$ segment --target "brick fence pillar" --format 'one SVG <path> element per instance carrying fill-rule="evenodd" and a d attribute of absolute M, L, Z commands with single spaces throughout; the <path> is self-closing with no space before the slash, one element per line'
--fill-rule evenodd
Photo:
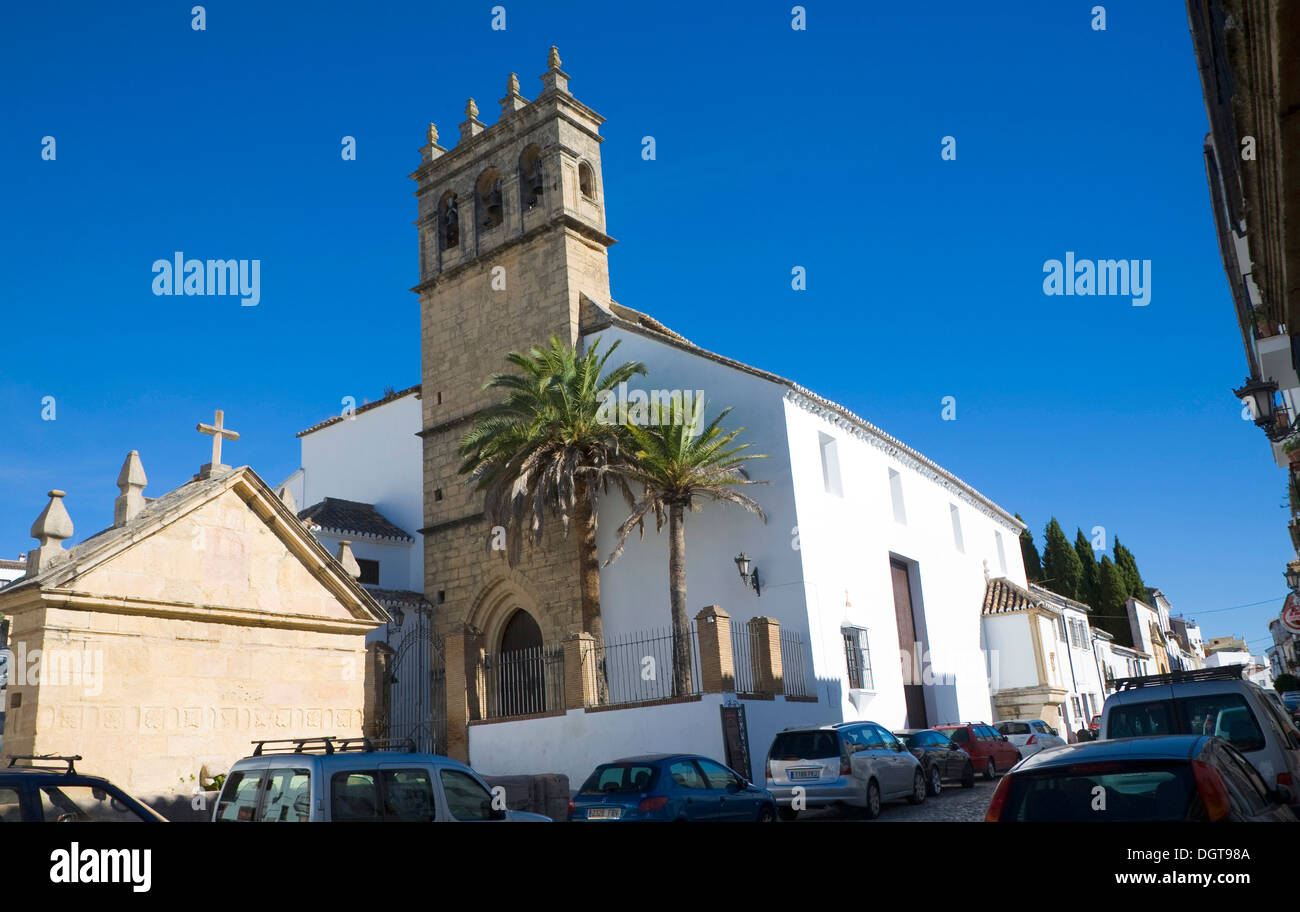
<path fill-rule="evenodd" d="M 594 637 L 590 633 L 582 632 L 566 638 L 563 642 L 565 686 L 565 709 L 581 709 L 597 702 L 597 656 Z"/>
<path fill-rule="evenodd" d="M 775 619 L 768 617 L 753 617 L 748 623 L 751 642 L 754 684 L 757 693 L 773 695 L 783 693 L 783 666 L 780 645 L 779 624 Z"/>
<path fill-rule="evenodd" d="M 463 630 L 447 634 L 444 639 L 445 683 L 447 738 L 447 757 L 469 763 L 469 741 L 468 722 L 482 717 L 481 696 L 482 651 L 478 636 L 474 632 Z"/>
<path fill-rule="evenodd" d="M 726 693 L 735 691 L 734 659 L 732 645 L 730 615 L 718 606 L 714 605 L 702 609 L 696 616 L 702 679 L 701 686 L 703 693 Z"/>

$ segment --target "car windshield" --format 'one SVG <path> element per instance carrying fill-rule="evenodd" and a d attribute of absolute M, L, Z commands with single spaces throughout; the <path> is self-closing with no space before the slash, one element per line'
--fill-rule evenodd
<path fill-rule="evenodd" d="M 1013 777 L 1001 817 L 1003 821 L 1104 822 L 1177 821 L 1195 819 L 1200 807 L 1190 765 L 1183 763 L 1129 761 L 1120 763 L 1079 764 Z"/>
<path fill-rule="evenodd" d="M 1266 745 L 1263 734 L 1242 695 L 1234 693 L 1212 693 L 1194 696 L 1140 703 L 1122 704 L 1112 708 L 1108 719 L 1107 738 L 1117 738 L 1180 733 L 1214 735 L 1225 739 L 1244 752 L 1258 751 Z"/>
<path fill-rule="evenodd" d="M 656 767 L 642 763 L 615 764 L 599 765 L 582 787 L 580 794 L 625 793 L 634 793 L 647 791 L 653 788 L 658 778 L 658 771 Z"/>
<path fill-rule="evenodd" d="M 831 731 L 799 731 L 795 732 L 783 732 L 777 735 L 770 752 L 770 759 L 778 761 L 786 761 L 808 759 L 822 759 L 838 757 L 840 753 L 838 741 L 835 733 Z"/>

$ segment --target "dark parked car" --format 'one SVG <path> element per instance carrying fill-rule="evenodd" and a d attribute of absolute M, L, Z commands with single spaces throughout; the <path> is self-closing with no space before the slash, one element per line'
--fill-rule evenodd
<path fill-rule="evenodd" d="M 82 757 L 30 756 L 12 756 L 7 768 L 0 769 L 0 822 L 167 822 L 161 815 L 104 779 L 77 773 L 74 765 Z M 19 760 L 28 761 L 31 765 L 18 765 Z"/>
<path fill-rule="evenodd" d="M 920 762 L 925 778 L 928 793 L 932 796 L 938 795 L 941 791 L 943 781 L 959 781 L 964 788 L 974 787 L 975 779 L 974 765 L 970 756 L 943 733 L 932 729 L 897 730 L 894 733 Z"/>
<path fill-rule="evenodd" d="M 1074 822 L 1136 822 L 1297 821 L 1287 804 L 1293 799 L 1287 788 L 1270 789 L 1248 760 L 1225 739 L 1200 735 L 1166 735 L 1107 740 L 1071 745 L 1029 757 L 999 783 L 986 814 L 985 821 Z"/>
<path fill-rule="evenodd" d="M 772 822 L 776 820 L 776 803 L 771 793 L 750 783 L 730 768 L 708 758 L 686 754 L 660 754 L 627 758 L 598 766 L 569 804 L 568 820 L 573 821 L 722 821 Z"/>
<path fill-rule="evenodd" d="M 1021 753 L 1017 747 L 991 726 L 983 723 L 969 723 L 960 725 L 941 725 L 935 727 L 970 755 L 975 769 L 987 780 L 993 779 L 997 774 L 1006 772 L 1021 759 Z"/>

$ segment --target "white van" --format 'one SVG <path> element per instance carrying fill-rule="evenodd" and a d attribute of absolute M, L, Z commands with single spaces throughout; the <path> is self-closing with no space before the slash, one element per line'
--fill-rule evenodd
<path fill-rule="evenodd" d="M 551 821 L 545 816 L 507 809 L 502 801 L 470 767 L 444 756 L 383 749 L 384 745 L 366 739 L 306 738 L 255 742 L 254 754 L 236 762 L 225 780 L 212 816 L 213 822 L 384 822 Z"/>
<path fill-rule="evenodd" d="M 1235 666 L 1187 671 L 1118 680 L 1118 691 L 1106 699 L 1102 713 L 1101 739 L 1180 734 L 1214 735 L 1228 741 L 1249 760 L 1271 788 L 1287 787 L 1300 800 L 1300 730 L 1280 711 L 1264 689 L 1240 677 L 1245 666 Z"/>

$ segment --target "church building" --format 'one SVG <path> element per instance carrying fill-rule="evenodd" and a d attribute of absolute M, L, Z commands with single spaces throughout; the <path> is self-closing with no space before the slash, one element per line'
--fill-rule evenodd
<path fill-rule="evenodd" d="M 437 747 L 489 774 L 560 771 L 580 780 L 601 760 L 647 751 L 696 750 L 757 772 L 774 733 L 787 725 L 869 718 L 892 728 L 992 718 L 988 661 L 981 622 L 986 590 L 998 578 L 1025 587 L 1017 518 L 949 471 L 849 410 L 786 378 L 693 344 L 649 315 L 613 300 L 608 265 L 607 200 L 602 180 L 600 114 L 573 96 L 557 51 L 552 47 L 539 96 L 529 101 L 511 73 L 497 123 L 488 126 L 471 98 L 455 145 L 445 148 L 432 124 L 415 173 L 422 371 L 419 393 L 375 404 L 376 411 L 420 408 L 418 428 L 407 417 L 365 439 L 360 421 L 331 419 L 329 432 L 349 441 L 302 457 L 306 478 L 334 473 L 345 460 L 360 479 L 394 471 L 409 480 L 409 465 L 365 467 L 348 453 L 406 451 L 408 433 L 422 444 L 420 482 L 389 498 L 421 505 L 423 593 L 436 628 L 446 735 Z M 542 344 L 553 334 L 574 347 L 621 342 L 616 360 L 645 362 L 647 391 L 703 390 L 710 417 L 731 406 L 728 420 L 764 459 L 749 468 L 765 484 L 747 490 L 768 515 L 765 523 L 738 509 L 710 504 L 687 518 L 687 583 L 699 665 L 692 694 L 649 689 L 619 669 L 644 666 L 669 624 L 667 536 L 633 537 L 621 559 L 601 570 L 602 643 L 583 632 L 575 549 L 555 523 L 540 546 L 527 547 L 515 568 L 491 548 L 482 495 L 460 471 L 459 442 L 494 394 L 483 383 L 506 368 L 504 354 Z M 598 544 L 602 559 L 614 548 L 614 531 L 626 516 L 621 498 L 598 502 Z"/>

